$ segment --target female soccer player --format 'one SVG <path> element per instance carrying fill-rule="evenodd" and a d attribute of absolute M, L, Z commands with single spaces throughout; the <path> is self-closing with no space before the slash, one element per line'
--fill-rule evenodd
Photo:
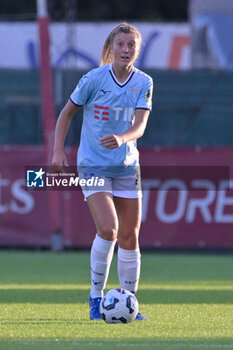
<path fill-rule="evenodd" d="M 93 175 L 101 176 L 106 182 L 107 186 L 101 187 L 91 190 L 86 187 L 83 192 L 96 226 L 97 233 L 91 248 L 91 289 L 89 298 L 90 318 L 94 320 L 100 319 L 99 306 L 107 280 L 115 246 L 116 240 L 118 240 L 118 272 L 120 283 L 120 287 L 136 293 L 140 274 L 140 253 L 138 240 L 141 218 L 141 191 L 138 185 L 140 179 L 138 174 L 139 158 L 136 146 L 136 140 L 143 135 L 151 108 L 151 100 L 153 84 L 151 77 L 137 69 L 133 65 L 139 53 L 141 44 L 141 35 L 135 27 L 126 23 L 121 23 L 113 29 L 107 38 L 102 51 L 100 67 L 92 70 L 81 79 L 59 116 L 56 127 L 55 134 L 54 152 L 52 164 L 58 168 L 67 165 L 64 149 L 64 142 L 71 120 L 79 108 L 84 107 L 80 146 L 78 152 L 78 169 L 82 168 L 80 177 L 88 178 Z M 139 312 L 136 320 L 148 320 Z"/>

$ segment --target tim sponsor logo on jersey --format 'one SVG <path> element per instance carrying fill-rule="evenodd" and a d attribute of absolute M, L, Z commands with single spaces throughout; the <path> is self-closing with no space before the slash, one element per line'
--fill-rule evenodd
<path fill-rule="evenodd" d="M 113 120 L 117 121 L 121 120 L 126 121 L 130 121 L 133 119 L 134 115 L 134 109 L 131 107 L 113 107 L 112 110 L 114 114 L 114 116 Z M 106 106 L 104 106 L 94 105 L 94 119 L 105 121 L 109 121 L 110 120 L 109 115 L 110 117 L 110 108 Z"/>

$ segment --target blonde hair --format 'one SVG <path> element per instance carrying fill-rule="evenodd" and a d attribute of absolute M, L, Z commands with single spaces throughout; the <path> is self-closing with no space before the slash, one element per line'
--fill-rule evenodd
<path fill-rule="evenodd" d="M 137 37 L 139 44 L 139 49 L 141 45 L 141 35 L 140 33 L 135 26 L 131 25 L 126 22 L 122 22 L 114 28 L 110 34 L 108 36 L 105 42 L 102 50 L 101 57 L 100 66 L 108 64 L 112 62 L 113 62 L 113 57 L 111 53 L 111 48 L 115 35 L 119 34 L 120 33 L 125 33 L 127 34 L 134 33 Z"/>

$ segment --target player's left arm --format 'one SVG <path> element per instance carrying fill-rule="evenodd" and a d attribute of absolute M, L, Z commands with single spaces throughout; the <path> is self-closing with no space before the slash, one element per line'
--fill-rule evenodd
<path fill-rule="evenodd" d="M 104 147 L 109 148 L 107 149 L 112 149 L 120 147 L 121 145 L 127 142 L 140 138 L 144 133 L 147 123 L 150 111 L 145 109 L 136 109 L 135 114 L 134 124 L 126 131 L 123 133 L 119 135 L 113 135 L 115 134 L 105 136 L 100 140 L 100 144 Z"/>

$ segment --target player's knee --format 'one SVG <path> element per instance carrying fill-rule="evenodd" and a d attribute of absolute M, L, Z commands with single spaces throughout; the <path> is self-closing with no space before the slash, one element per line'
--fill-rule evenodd
<path fill-rule="evenodd" d="M 128 250 L 134 250 L 138 248 L 138 231 L 136 230 L 132 230 L 134 231 L 129 232 L 126 234 L 122 235 L 118 237 L 118 243 L 121 248 Z"/>
<path fill-rule="evenodd" d="M 106 239 L 104 240 L 112 241 L 117 239 L 117 229 L 118 231 L 117 225 L 103 225 L 100 230 L 99 234 L 101 238 Z"/>
<path fill-rule="evenodd" d="M 138 248 L 138 241 L 136 237 L 134 236 L 132 237 L 130 237 L 125 240 L 124 239 L 123 245 L 124 243 L 124 248 L 122 249 L 130 250 L 134 250 Z"/>

